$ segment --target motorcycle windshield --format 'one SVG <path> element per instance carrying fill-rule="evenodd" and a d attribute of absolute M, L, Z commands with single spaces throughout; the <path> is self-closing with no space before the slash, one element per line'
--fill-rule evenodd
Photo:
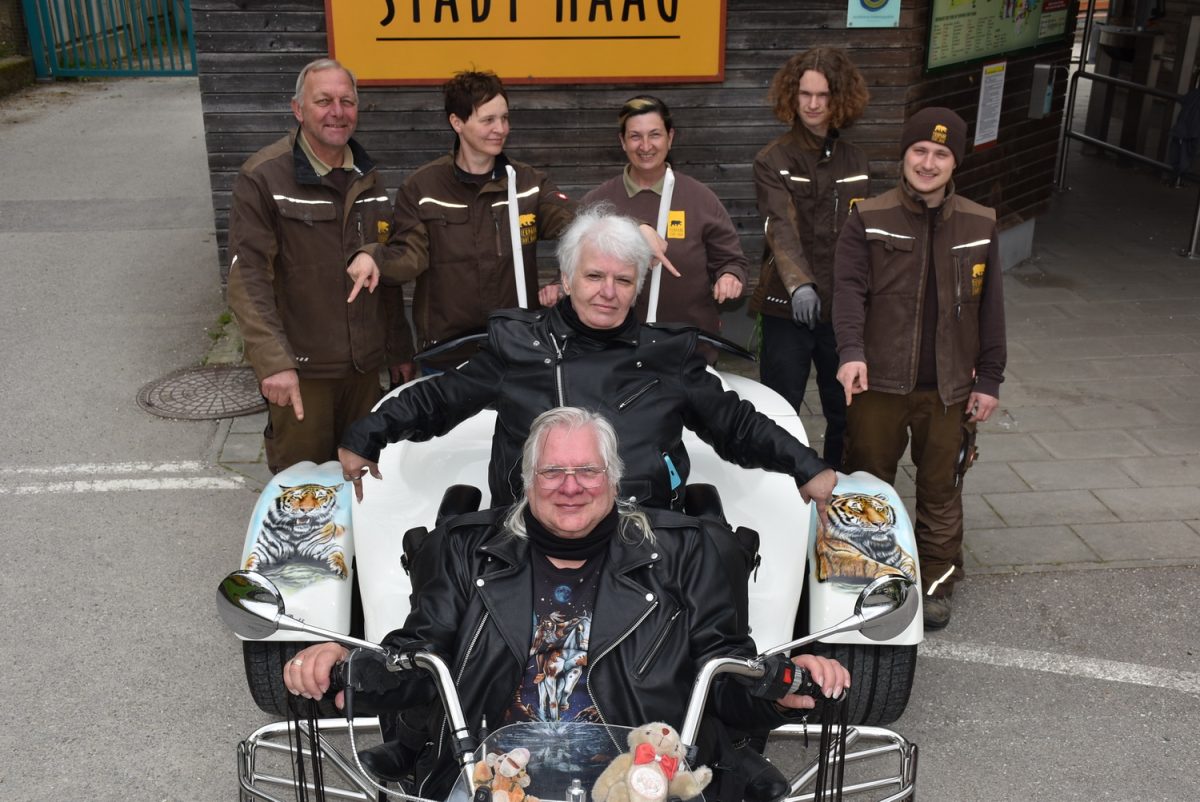
<path fill-rule="evenodd" d="M 546 802 L 565 802 L 570 799 L 568 792 L 574 780 L 578 779 L 587 799 L 591 800 L 594 784 L 600 775 L 616 757 L 628 751 L 627 740 L 631 728 L 593 723 L 571 722 L 524 722 L 509 725 L 493 732 L 475 753 L 477 765 L 485 765 L 488 755 L 499 755 L 520 747 L 528 749 L 530 754 L 526 770 L 531 780 L 525 792 Z M 449 798 L 450 802 L 471 802 L 472 795 L 464 777 L 460 777 Z M 681 761 L 676 771 L 688 771 L 687 765 Z M 703 800 L 702 794 L 693 799 Z"/>

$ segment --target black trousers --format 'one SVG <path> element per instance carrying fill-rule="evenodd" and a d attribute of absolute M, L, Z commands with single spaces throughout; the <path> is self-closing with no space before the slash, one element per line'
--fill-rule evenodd
<path fill-rule="evenodd" d="M 762 315 L 762 350 L 760 366 L 760 378 L 762 383 L 781 394 L 799 413 L 803 404 L 811 368 L 815 364 L 818 391 L 826 424 L 823 453 L 824 461 L 836 468 L 841 466 L 846 426 L 846 410 L 844 390 L 837 380 L 838 358 L 833 328 L 830 323 L 821 322 L 812 330 L 785 318 Z"/>

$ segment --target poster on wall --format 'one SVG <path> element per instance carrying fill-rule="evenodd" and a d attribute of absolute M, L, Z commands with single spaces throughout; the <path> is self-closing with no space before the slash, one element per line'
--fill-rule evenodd
<path fill-rule="evenodd" d="M 978 103 L 976 131 L 973 149 L 977 150 L 997 144 L 999 130 L 1007 62 L 1002 61 L 988 64 L 983 67 L 980 85 L 980 94 Z"/>
<path fill-rule="evenodd" d="M 847 27 L 854 28 L 873 28 L 898 27 L 901 0 L 847 0 Z"/>
<path fill-rule="evenodd" d="M 1069 17 L 1068 0 L 933 0 L 930 13 L 929 42 L 927 52 L 927 69 L 932 70 L 958 63 L 974 61 L 994 56 L 1061 42 L 1065 39 Z"/>
<path fill-rule="evenodd" d="M 465 68 L 492 70 L 509 84 L 615 82 L 717 82 L 724 79 L 725 0 L 400 0 L 358 0 L 354 3 L 325 0 L 329 52 L 355 72 L 361 84 L 371 85 L 439 84 Z"/>

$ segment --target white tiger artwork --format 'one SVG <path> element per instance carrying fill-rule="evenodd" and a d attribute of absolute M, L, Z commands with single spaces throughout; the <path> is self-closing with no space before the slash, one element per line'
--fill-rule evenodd
<path fill-rule="evenodd" d="M 291 584 L 305 584 L 321 577 L 332 575 L 345 580 L 348 575 L 343 542 L 345 527 L 333 521 L 338 492 L 344 485 L 303 484 L 280 488 L 281 492 L 268 512 L 244 568 L 255 570 L 273 579 Z"/>

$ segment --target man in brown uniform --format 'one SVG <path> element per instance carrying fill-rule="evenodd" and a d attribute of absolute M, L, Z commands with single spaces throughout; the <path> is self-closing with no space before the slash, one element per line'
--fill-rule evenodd
<path fill-rule="evenodd" d="M 954 584 L 962 578 L 963 517 L 960 479 L 969 462 L 975 427 L 996 410 L 1006 359 L 1002 280 L 994 211 L 955 194 L 951 175 L 964 156 L 967 125 L 953 110 L 931 106 L 915 114 L 904 126 L 901 146 L 902 176 L 900 187 L 855 205 L 838 239 L 835 272 L 834 323 L 840 361 L 838 374 L 849 408 L 844 470 L 865 470 L 892 484 L 911 432 L 916 478 L 916 533 L 925 598 L 925 627 L 936 630 L 949 622 Z"/>
<path fill-rule="evenodd" d="M 298 129 L 255 154 L 243 165 L 233 186 L 230 220 L 228 299 L 244 339 L 246 358 L 254 368 L 269 406 L 269 423 L 264 433 L 268 465 L 276 473 L 304 459 L 319 463 L 336 458 L 336 447 L 346 426 L 368 412 L 381 395 L 379 373 L 393 344 L 392 363 L 411 361 L 412 344 L 399 287 L 360 293 L 346 265 L 365 246 L 386 239 L 390 228 L 390 205 L 372 160 L 353 137 L 357 122 L 357 90 L 353 75 L 333 59 L 319 59 L 302 68 L 291 104 Z"/>

